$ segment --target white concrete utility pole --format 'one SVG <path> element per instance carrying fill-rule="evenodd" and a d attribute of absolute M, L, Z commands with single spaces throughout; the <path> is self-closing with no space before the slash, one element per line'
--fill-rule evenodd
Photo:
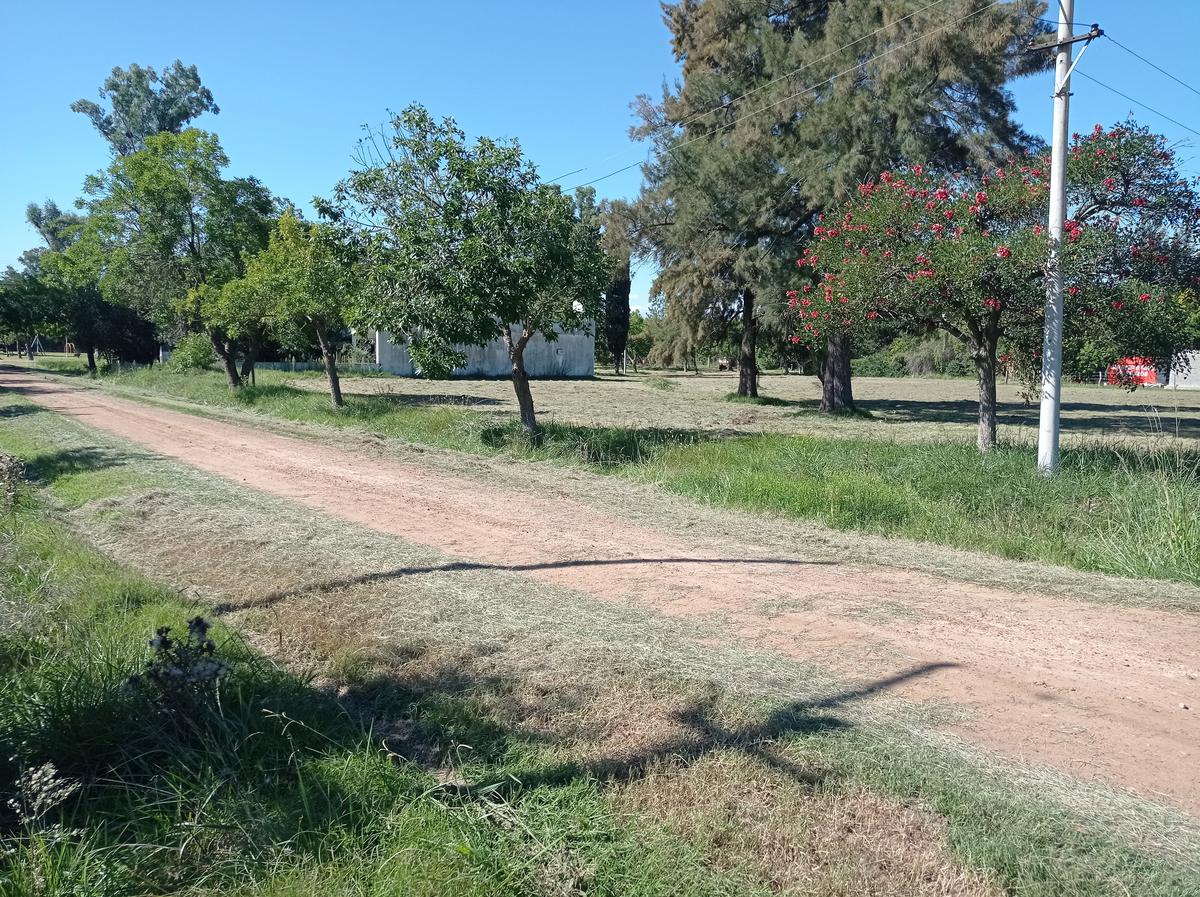
<path fill-rule="evenodd" d="M 1074 0 L 1059 0 L 1059 22 L 1056 42 L 1050 45 L 1056 52 L 1049 216 L 1048 226 L 1049 244 L 1047 267 L 1045 314 L 1038 449 L 1038 468 L 1045 476 L 1057 472 L 1059 461 L 1062 352 L 1062 334 L 1064 311 L 1061 245 L 1066 208 L 1066 173 L 1068 157 L 1070 77 L 1074 69 L 1072 62 L 1072 46 L 1081 40 L 1089 41 L 1103 33 L 1095 24 L 1086 35 L 1073 38 Z"/>

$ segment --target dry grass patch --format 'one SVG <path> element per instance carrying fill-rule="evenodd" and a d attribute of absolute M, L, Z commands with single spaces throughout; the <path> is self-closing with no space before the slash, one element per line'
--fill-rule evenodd
<path fill-rule="evenodd" d="M 961 897 L 993 897 L 1003 892 L 964 867 L 947 852 L 944 823 L 932 813 L 852 784 L 820 783 L 804 786 L 770 762 L 738 752 L 726 751 L 708 755 L 691 765 L 665 760 L 653 766 L 641 779 L 615 791 L 613 799 L 618 811 L 646 820 L 655 819 L 699 846 L 719 869 L 747 869 L 778 892 L 816 897 L 917 897 L 922 894 Z"/>

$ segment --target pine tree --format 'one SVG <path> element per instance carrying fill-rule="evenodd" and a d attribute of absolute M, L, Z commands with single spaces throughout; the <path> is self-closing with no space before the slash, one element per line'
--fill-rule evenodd
<path fill-rule="evenodd" d="M 857 183 L 879 170 L 916 158 L 950 167 L 986 163 L 1036 144 L 1013 120 L 1013 101 L 1003 84 L 1046 63 L 1023 52 L 1030 38 L 1046 31 L 1043 0 L 941 0 L 680 0 L 662 5 L 683 80 L 665 89 L 659 103 L 639 97 L 641 124 L 634 133 L 653 142 L 642 201 L 670 224 L 653 232 L 654 255 L 662 271 L 656 289 L 691 318 L 737 315 L 741 323 L 739 395 L 757 395 L 757 321 L 783 298 L 783 275 L 810 234 L 821 209 L 843 202 Z M 852 409 L 848 341 L 839 335 L 828 344 L 822 372 L 824 410 Z"/>

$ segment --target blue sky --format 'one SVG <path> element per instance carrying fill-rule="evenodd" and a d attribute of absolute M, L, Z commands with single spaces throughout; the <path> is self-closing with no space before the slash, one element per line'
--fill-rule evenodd
<path fill-rule="evenodd" d="M 98 4 L 9 0 L 0 16 L 6 51 L 0 56 L 0 173 L 0 268 L 38 241 L 22 217 L 26 203 L 51 198 L 66 207 L 79 195 L 83 177 L 107 164 L 107 146 L 83 116 L 68 111 L 73 99 L 93 98 L 112 66 L 136 62 L 161 68 L 177 58 L 196 64 L 222 110 L 195 123 L 219 134 L 236 174 L 256 174 L 276 193 L 305 205 L 346 173 L 360 128 L 417 99 L 438 115 L 453 115 L 468 133 L 516 137 L 547 179 L 587 166 L 586 171 L 563 180 L 568 186 L 642 158 L 645 148 L 628 140 L 629 102 L 639 93 L 657 94 L 664 78 L 674 79 L 676 70 L 656 0 L 610 0 L 606 3 L 462 0 L 452 6 L 412 2 L 209 2 L 201 5 L 137 2 Z M 1200 89 L 1200 4 L 1193 0 L 1076 0 L 1076 19 L 1097 22 L 1119 40 Z M 1080 69 L 1200 131 L 1200 98 L 1105 40 L 1089 49 Z M 1072 124 L 1078 130 L 1124 117 L 1130 111 L 1171 138 L 1192 143 L 1180 152 L 1190 173 L 1200 174 L 1200 138 L 1079 77 L 1073 83 Z M 1035 133 L 1049 136 L 1051 83 L 1048 75 L 1014 84 L 1021 121 Z M 633 196 L 640 182 L 636 168 L 596 185 L 601 196 Z M 635 277 L 635 302 L 644 306 L 650 272 Z"/>

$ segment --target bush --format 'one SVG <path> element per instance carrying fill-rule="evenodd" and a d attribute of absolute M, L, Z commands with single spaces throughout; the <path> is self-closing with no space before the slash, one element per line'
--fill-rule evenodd
<path fill-rule="evenodd" d="M 173 369 L 180 371 L 192 371 L 206 369 L 215 364 L 217 357 L 208 335 L 201 333 L 190 333 L 182 337 L 176 345 L 172 352 L 170 362 Z"/>
<path fill-rule="evenodd" d="M 966 347 L 958 341 L 939 335 L 899 336 L 885 347 L 873 353 L 853 360 L 852 372 L 859 376 L 893 377 L 916 376 L 974 376 L 973 361 Z"/>

